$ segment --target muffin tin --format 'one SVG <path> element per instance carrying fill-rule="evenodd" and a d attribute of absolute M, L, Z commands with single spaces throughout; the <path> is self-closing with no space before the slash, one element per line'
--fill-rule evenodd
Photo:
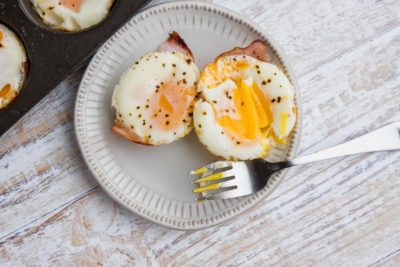
<path fill-rule="evenodd" d="M 28 57 L 29 69 L 26 80 L 20 93 L 13 102 L 8 105 L 5 109 L 0 110 L 0 136 L 4 133 L 40 100 L 55 87 L 69 74 L 83 64 L 102 44 L 106 40 L 135 13 L 138 9 L 150 1 L 148 0 L 116 0 L 107 17 L 100 23 L 88 29 L 78 32 L 64 32 L 55 30 L 43 23 L 32 7 L 30 0 L 0 0 L 0 23 L 4 24 L 16 33 L 22 41 L 25 47 Z"/>

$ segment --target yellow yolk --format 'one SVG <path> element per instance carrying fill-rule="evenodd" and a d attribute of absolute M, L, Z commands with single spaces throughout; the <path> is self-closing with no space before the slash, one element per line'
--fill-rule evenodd
<path fill-rule="evenodd" d="M 223 174 L 221 173 L 218 173 L 214 174 L 200 178 L 195 181 L 197 183 L 207 182 L 212 181 L 218 180 L 222 178 L 223 178 Z"/>
<path fill-rule="evenodd" d="M 0 42 L 1 42 L 3 38 L 3 34 L 0 30 Z"/>
<path fill-rule="evenodd" d="M 6 99 L 6 100 L 10 101 L 15 98 L 15 97 L 17 94 L 12 88 L 10 84 L 6 84 L 0 91 L 0 98 Z"/>
<path fill-rule="evenodd" d="M 242 80 L 237 89 L 234 90 L 233 95 L 235 111 L 238 115 L 239 119 L 235 119 L 228 115 L 221 116 L 219 120 L 219 124 L 240 138 L 252 140 L 264 135 L 262 130 L 269 126 L 272 121 L 271 111 L 266 98 L 256 84 L 254 82 L 250 87 L 246 82 Z"/>
<path fill-rule="evenodd" d="M 220 187 L 220 183 L 216 183 L 218 184 L 213 184 L 206 186 L 197 188 L 193 190 L 193 193 L 200 193 L 210 190 L 214 190 L 219 188 Z"/>
<path fill-rule="evenodd" d="M 205 172 L 208 170 L 204 167 L 202 167 L 192 172 L 191 174 L 200 174 Z"/>
<path fill-rule="evenodd" d="M 179 126 L 182 121 L 186 121 L 185 117 L 187 117 L 189 113 L 193 113 L 193 103 L 195 92 L 195 88 L 186 88 L 181 85 L 183 84 L 178 85 L 176 81 L 172 81 L 167 83 L 163 83 L 157 87 L 157 89 L 149 103 L 149 107 L 153 115 L 152 118 L 156 124 L 158 128 L 170 131 L 174 129 Z"/>
<path fill-rule="evenodd" d="M 281 113 L 281 117 L 280 128 L 281 132 L 286 132 L 287 124 L 287 114 L 283 113 Z"/>
<path fill-rule="evenodd" d="M 173 107 L 165 96 L 162 94 L 161 96 L 160 94 L 159 106 L 167 111 L 171 113 L 173 112 Z"/>
<path fill-rule="evenodd" d="M 272 114 L 270 108 L 268 104 L 267 99 L 259 88 L 254 82 L 251 90 L 252 94 L 253 100 L 255 104 L 257 112 L 260 122 L 260 127 L 262 128 L 266 128 L 273 120 Z"/>
<path fill-rule="evenodd" d="M 238 61 L 236 64 L 237 69 L 247 69 L 250 65 L 248 62 L 244 61 Z"/>
<path fill-rule="evenodd" d="M 83 0 L 60 0 L 59 3 L 63 6 L 75 12 L 79 12 L 80 8 L 80 7 L 82 4 Z"/>

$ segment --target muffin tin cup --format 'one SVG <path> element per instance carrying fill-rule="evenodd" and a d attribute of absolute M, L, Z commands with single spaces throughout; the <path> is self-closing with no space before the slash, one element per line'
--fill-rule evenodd
<path fill-rule="evenodd" d="M 30 0 L 5 0 L 0 3 L 0 23 L 5 24 L 18 35 L 25 47 L 28 59 L 29 70 L 27 74 L 25 82 L 20 93 L 12 103 L 0 111 L 0 136 L 4 133 L 39 101 L 61 82 L 66 76 L 75 70 L 80 66 L 121 26 L 141 7 L 150 1 L 149 0 L 121 1 L 116 1 L 107 17 L 103 21 L 96 25 L 82 31 L 76 32 L 64 32 L 53 29 L 43 23 L 30 5 Z"/>

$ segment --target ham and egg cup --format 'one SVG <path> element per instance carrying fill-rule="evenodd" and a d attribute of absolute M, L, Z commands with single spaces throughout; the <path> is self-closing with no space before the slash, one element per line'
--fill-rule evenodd
<path fill-rule="evenodd" d="M 0 93 L 0 110 L 8 106 L 8 104 L 12 102 L 19 93 L 24 83 L 27 72 L 27 57 L 26 52 L 20 40 L 13 31 L 4 25 L 0 24 Z"/>
<path fill-rule="evenodd" d="M 44 23 L 58 30 L 69 31 L 78 31 L 89 28 L 101 22 L 108 14 L 113 4 L 114 0 L 31 0 L 34 8 Z"/>
<path fill-rule="evenodd" d="M 296 118 L 296 110 L 294 98 L 294 88 L 284 73 L 276 66 L 268 62 L 266 43 L 260 41 L 256 41 L 245 48 L 236 48 L 217 57 L 213 63 L 207 65 L 201 75 L 197 89 L 201 95 L 200 99 L 196 101 L 194 109 L 194 126 L 200 142 L 213 154 L 227 159 L 240 160 L 252 159 L 266 156 L 271 145 L 284 144 L 295 126 Z"/>
<path fill-rule="evenodd" d="M 137 143 L 149 145 L 158 145 L 170 143 L 188 134 L 193 127 L 192 117 L 196 91 L 196 87 L 200 74 L 199 70 L 195 64 L 191 51 L 177 33 L 173 32 L 165 43 L 160 46 L 159 51 L 147 54 L 134 63 L 121 77 L 113 92 L 112 106 L 115 110 L 115 115 L 113 131 L 131 141 Z"/>

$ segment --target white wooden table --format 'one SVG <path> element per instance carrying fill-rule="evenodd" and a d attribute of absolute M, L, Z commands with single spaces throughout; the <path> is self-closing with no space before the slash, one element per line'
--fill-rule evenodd
<path fill-rule="evenodd" d="M 400 266 L 400 152 L 371 154 L 327 161 L 310 166 L 292 169 L 284 181 L 272 195 L 241 217 L 219 226 L 197 232 L 184 232 L 167 229 L 149 222 L 129 212 L 114 202 L 101 190 L 83 162 L 76 143 L 73 126 L 73 106 L 81 72 L 72 75 L 42 101 L 0 139 L 0 266 L 82 265 L 137 266 L 156 265 L 166 266 L 201 265 L 209 266 L 264 265 L 289 266 Z M 264 28 L 284 49 L 298 77 L 304 105 L 304 120 L 301 153 L 312 152 L 344 141 L 390 122 L 400 120 L 400 1 L 396 0 L 212 0 L 217 4 L 230 8 L 250 18 Z"/>

